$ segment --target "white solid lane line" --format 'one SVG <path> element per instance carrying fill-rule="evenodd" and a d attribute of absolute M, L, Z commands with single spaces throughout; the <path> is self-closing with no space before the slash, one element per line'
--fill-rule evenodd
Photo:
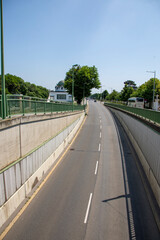
<path fill-rule="evenodd" d="M 100 133 L 100 139 L 101 137 L 101 131 Z"/>
<path fill-rule="evenodd" d="M 97 160 L 95 171 L 95 176 L 97 174 L 98 166 L 98 162 Z"/>
<path fill-rule="evenodd" d="M 92 193 L 90 193 L 89 201 L 88 204 L 85 217 L 84 221 L 85 225 L 87 222 L 89 211 L 91 204 L 92 197 Z"/>
<path fill-rule="evenodd" d="M 98 152 L 99 151 L 100 151 L 101 148 L 101 144 L 99 144 Z"/>

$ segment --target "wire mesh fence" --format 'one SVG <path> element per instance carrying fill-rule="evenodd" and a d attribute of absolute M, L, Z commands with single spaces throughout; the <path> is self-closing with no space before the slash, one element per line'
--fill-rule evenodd
<path fill-rule="evenodd" d="M 85 110 L 86 105 L 80 105 L 69 103 L 62 103 L 49 101 L 46 99 L 35 98 L 35 97 L 24 96 L 20 94 L 18 95 L 6 95 L 6 116 L 9 117 L 16 115 L 22 115 L 24 116 L 26 114 L 36 114 L 43 113 L 41 114 L 57 112 L 78 111 Z M 0 116 L 2 119 L 2 99 L 0 94 Z"/>

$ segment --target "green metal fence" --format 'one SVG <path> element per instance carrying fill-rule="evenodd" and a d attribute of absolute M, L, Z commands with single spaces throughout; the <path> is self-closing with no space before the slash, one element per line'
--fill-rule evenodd
<path fill-rule="evenodd" d="M 18 115 L 33 114 L 43 113 L 43 114 L 47 113 L 60 112 L 65 112 L 75 110 L 73 111 L 81 110 L 85 110 L 86 105 L 80 105 L 74 104 L 73 110 L 72 107 L 72 103 L 63 103 L 53 102 L 49 102 L 45 99 L 36 98 L 27 96 L 19 95 L 7 95 L 6 100 L 6 113 L 7 117 L 10 117 L 14 115 Z M 2 117 L 2 113 L 1 108 L 2 110 L 1 103 L 0 106 L 0 117 Z M 0 104 L 1 102 L 1 95 L 0 97 Z"/>
<path fill-rule="evenodd" d="M 125 111 L 130 112 L 137 115 L 142 117 L 148 120 L 150 120 L 156 123 L 160 124 L 160 112 L 158 111 L 157 111 L 146 109 L 137 108 L 131 107 L 124 105 L 112 103 L 107 103 L 109 102 L 105 103 L 104 104 L 104 105 L 113 107 L 119 109 L 121 109 Z"/>
<path fill-rule="evenodd" d="M 0 118 L 2 118 L 2 96 L 0 94 Z"/>

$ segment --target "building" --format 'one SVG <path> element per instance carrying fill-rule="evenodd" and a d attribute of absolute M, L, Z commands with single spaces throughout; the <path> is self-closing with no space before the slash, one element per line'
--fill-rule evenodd
<path fill-rule="evenodd" d="M 52 90 L 50 91 L 48 100 L 50 100 L 60 102 L 72 102 L 72 95 L 70 95 L 64 87 L 64 81 L 60 81 L 55 87 L 55 91 Z"/>

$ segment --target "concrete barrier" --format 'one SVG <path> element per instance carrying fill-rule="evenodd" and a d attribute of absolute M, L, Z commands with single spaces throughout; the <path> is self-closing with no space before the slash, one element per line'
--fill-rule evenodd
<path fill-rule="evenodd" d="M 160 134 L 148 126 L 138 120 L 137 120 L 129 115 L 117 110 L 113 109 L 110 108 L 111 111 L 115 113 L 124 128 L 132 143 L 140 160 L 151 187 L 152 189 L 156 199 L 159 206 L 160 208 Z"/>
<path fill-rule="evenodd" d="M 84 118 L 85 114 L 82 112 L 74 116 L 74 121 L 64 129 L 55 136 L 44 143 L 33 151 L 17 161 L 12 165 L 0 172 L 0 211 L 0 228 L 17 208 L 27 196 L 38 182 L 42 179 L 43 176 L 54 163 L 57 159 L 64 149 L 75 135 L 82 122 Z M 67 123 L 70 123 L 70 118 L 67 118 Z M 61 129 L 64 125 L 60 121 Z M 59 129 L 59 127 L 56 128 Z"/>
<path fill-rule="evenodd" d="M 0 147 L 1 151 L 0 158 L 0 170 L 4 168 L 10 164 L 18 159 L 23 157 L 38 146 L 39 146 L 49 139 L 56 135 L 68 126 L 73 122 L 80 116 L 81 116 L 82 112 L 70 112 L 70 113 L 46 115 L 35 115 L 13 118 L 15 119 L 9 119 L 0 121 Z"/>

